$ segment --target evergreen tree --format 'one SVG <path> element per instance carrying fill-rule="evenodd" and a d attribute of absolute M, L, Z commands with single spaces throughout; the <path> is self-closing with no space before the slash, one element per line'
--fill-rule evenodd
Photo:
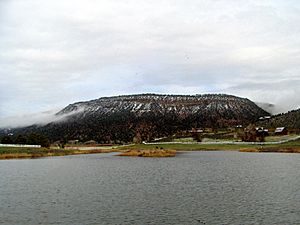
<path fill-rule="evenodd" d="M 26 144 L 27 142 L 27 138 L 24 136 L 20 134 L 20 136 L 19 134 L 15 140 L 15 144 Z"/>
<path fill-rule="evenodd" d="M 12 136 L 4 136 L 1 141 L 2 144 L 13 144 L 14 143 L 12 138 L 10 137 Z"/>
<path fill-rule="evenodd" d="M 27 142 L 28 144 L 35 145 L 41 145 L 41 147 L 48 147 L 46 148 L 50 147 L 50 143 L 47 137 L 43 135 L 35 133 L 31 133 L 28 137 Z"/>

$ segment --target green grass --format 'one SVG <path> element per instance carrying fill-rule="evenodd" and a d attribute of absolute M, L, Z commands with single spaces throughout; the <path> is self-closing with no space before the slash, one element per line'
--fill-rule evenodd
<path fill-rule="evenodd" d="M 31 158 L 51 156 L 58 156 L 78 154 L 82 154 L 101 153 L 113 151 L 138 150 L 145 150 L 162 149 L 166 150 L 189 151 L 241 151 L 248 151 L 247 150 L 251 151 L 255 150 L 262 151 L 264 150 L 270 152 L 300 152 L 300 140 L 296 140 L 298 141 L 293 141 L 282 144 L 269 145 L 265 145 L 235 144 L 161 144 L 149 145 L 141 144 L 126 146 L 121 146 L 114 149 L 83 150 L 65 149 L 58 149 L 36 148 L 32 148 L 24 147 L 26 148 L 10 147 L 0 147 L 0 159 L 23 158 Z"/>
<path fill-rule="evenodd" d="M 292 138 L 296 137 L 298 135 L 292 134 L 291 135 L 277 136 L 269 136 L 265 137 L 265 141 L 269 142 L 284 141 L 289 139 Z"/>
<path fill-rule="evenodd" d="M 300 140 L 298 139 L 299 140 L 291 141 L 281 144 L 272 144 L 266 146 L 273 147 L 279 147 L 277 146 L 286 147 L 300 147 Z"/>
<path fill-rule="evenodd" d="M 162 148 L 165 149 L 169 149 L 181 151 L 188 151 L 207 150 L 238 150 L 242 147 L 248 147 L 251 145 L 232 145 L 226 144 L 222 145 L 204 144 L 206 145 L 196 144 L 157 144 L 153 145 L 137 144 L 139 145 L 135 145 L 123 147 L 119 147 L 118 150 L 138 149 L 145 150 L 150 149 L 154 149 L 158 148 L 158 149 Z"/>
<path fill-rule="evenodd" d="M 181 151 L 199 151 L 204 150 L 202 151 L 222 150 L 233 150 L 237 151 L 242 149 L 251 148 L 261 148 L 262 145 L 256 144 L 258 145 L 246 144 L 158 144 L 152 145 L 139 144 L 135 145 L 116 148 L 119 150 L 138 149 L 143 150 L 161 148 L 165 149 L 169 149 Z M 264 147 L 273 148 L 284 148 L 293 147 L 300 148 L 300 140 L 296 141 L 288 142 L 287 143 L 274 145 L 263 145 L 263 149 Z"/>

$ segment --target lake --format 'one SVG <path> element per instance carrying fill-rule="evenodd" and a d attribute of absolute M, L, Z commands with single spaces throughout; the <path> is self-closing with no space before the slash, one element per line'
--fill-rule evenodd
<path fill-rule="evenodd" d="M 300 154 L 260 153 L 244 153 L 229 151 L 221 152 L 184 152 L 173 158 L 139 158 L 114 156 L 114 153 L 57 157 L 20 160 L 10 160 L 0 161 L 0 224 L 62 224 L 66 225 L 105 224 L 176 224 L 239 225 L 243 224 L 289 225 L 300 224 Z"/>

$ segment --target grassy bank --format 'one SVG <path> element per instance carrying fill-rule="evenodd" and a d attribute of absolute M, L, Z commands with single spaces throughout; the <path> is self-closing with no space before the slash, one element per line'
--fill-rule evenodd
<path fill-rule="evenodd" d="M 282 144 L 272 145 L 264 146 L 260 146 L 255 148 L 255 152 L 267 152 L 290 153 L 300 153 L 300 140 L 296 140 L 298 141 L 292 141 Z M 251 150 L 249 151 L 246 150 L 248 149 L 243 149 L 240 151 L 247 152 L 251 152 Z"/>
<path fill-rule="evenodd" d="M 40 157 L 59 156 L 71 155 L 86 154 L 103 153 L 112 152 L 113 150 L 106 149 L 86 150 L 58 149 L 38 148 L 34 148 L 6 147 L 0 147 L 0 159 L 7 159 L 28 158 L 36 158 Z"/>
<path fill-rule="evenodd" d="M 135 150 L 133 149 L 140 150 L 151 150 L 160 149 L 167 150 L 188 151 L 202 151 L 200 150 L 206 151 L 227 150 L 234 150 L 239 151 L 242 147 L 245 148 L 253 147 L 253 145 L 244 145 L 220 144 L 207 144 L 203 145 L 197 144 L 158 144 L 152 145 L 138 144 L 136 145 L 129 146 L 123 147 L 119 147 L 118 150 Z"/>
<path fill-rule="evenodd" d="M 260 144 L 255 145 L 249 144 L 250 145 L 244 144 L 202 144 L 204 145 L 198 144 L 162 144 L 148 145 L 142 144 L 124 147 L 120 147 L 117 149 L 122 151 L 131 150 L 150 150 L 161 149 L 166 150 L 189 151 L 230 151 L 253 152 L 289 152 L 300 153 L 300 140 L 296 141 L 293 141 L 282 144 L 266 145 L 258 145 Z"/>
<path fill-rule="evenodd" d="M 63 156 L 67 155 L 88 154 L 100 153 L 117 152 L 121 152 L 122 155 L 131 156 L 158 157 L 174 156 L 176 152 L 173 150 L 180 151 L 230 151 L 253 152 L 268 152 L 291 153 L 300 153 L 300 140 L 296 140 L 298 141 L 293 141 L 282 144 L 270 145 L 256 145 L 234 144 L 166 144 L 162 144 L 148 145 L 142 144 L 118 147 L 114 149 L 99 149 L 89 150 L 67 149 L 58 149 L 38 148 L 34 148 L 4 147 L 0 147 L 0 159 L 28 158 L 33 158 L 53 156 Z"/>

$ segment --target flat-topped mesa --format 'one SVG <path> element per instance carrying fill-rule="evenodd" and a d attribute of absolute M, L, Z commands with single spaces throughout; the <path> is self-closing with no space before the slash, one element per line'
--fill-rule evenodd
<path fill-rule="evenodd" d="M 53 141 L 65 139 L 70 140 L 80 140 L 83 142 L 90 140 L 94 140 L 100 143 L 126 143 L 135 141 L 139 142 L 152 140 L 155 138 L 164 137 L 196 128 L 206 127 L 215 129 L 240 125 L 246 125 L 257 120 L 261 117 L 270 115 L 254 103 L 248 99 L 224 94 L 184 95 L 169 95 L 147 94 L 141 94 L 139 95 L 129 95 L 109 97 L 105 97 L 89 101 L 73 103 L 57 113 L 61 119 L 43 126 L 24 128 L 23 131 L 28 132 L 40 132 L 46 135 Z"/>
<path fill-rule="evenodd" d="M 253 114 L 268 115 L 268 113 L 258 107 L 248 99 L 230 95 L 220 94 L 189 95 L 169 95 L 147 94 L 142 94 L 138 95 L 129 95 L 109 97 L 105 97 L 85 102 L 79 102 L 71 104 L 58 113 L 58 115 L 65 114 L 78 111 L 83 116 L 95 113 L 102 115 L 119 112 L 124 112 L 124 111 L 136 113 L 138 116 L 146 112 L 151 112 L 155 114 L 164 114 L 169 112 L 182 115 L 183 114 L 188 115 L 201 112 L 213 112 L 221 113 L 227 111 L 233 111 L 245 113 L 246 111 Z"/>

